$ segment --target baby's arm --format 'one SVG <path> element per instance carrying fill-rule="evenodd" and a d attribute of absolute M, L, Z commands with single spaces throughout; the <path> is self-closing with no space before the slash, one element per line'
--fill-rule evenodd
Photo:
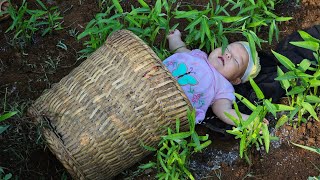
<path fill-rule="evenodd" d="M 228 118 L 225 114 L 226 111 L 228 113 L 235 117 L 238 117 L 235 110 L 232 107 L 232 101 L 228 99 L 217 99 L 212 106 L 212 109 L 216 116 L 217 114 L 218 118 L 226 123 L 231 125 L 235 125 L 233 121 Z M 241 113 L 242 119 L 247 120 L 249 117 L 249 115 Z M 268 120 L 264 118 L 263 122 L 267 124 L 269 124 Z"/>
<path fill-rule="evenodd" d="M 185 43 L 181 40 L 181 35 L 180 31 L 176 29 L 177 30 L 175 30 L 168 35 L 167 38 L 169 42 L 169 47 L 170 51 L 174 51 L 175 53 L 186 52 L 190 52 L 190 50 L 186 48 L 186 47 Z"/>
<path fill-rule="evenodd" d="M 217 114 L 218 118 L 226 123 L 231 125 L 235 125 L 233 121 L 228 118 L 225 114 L 226 111 L 228 113 L 235 117 L 237 117 L 237 115 L 235 111 L 232 107 L 232 101 L 228 99 L 217 99 L 212 106 L 212 109 L 216 116 Z M 241 113 L 241 115 L 244 120 L 248 119 L 249 116 L 246 114 Z"/>

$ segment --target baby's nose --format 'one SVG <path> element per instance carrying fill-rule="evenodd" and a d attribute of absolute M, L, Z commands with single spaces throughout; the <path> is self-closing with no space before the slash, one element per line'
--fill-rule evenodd
<path fill-rule="evenodd" d="M 227 52 L 225 52 L 225 55 L 227 59 L 231 59 L 231 54 Z"/>

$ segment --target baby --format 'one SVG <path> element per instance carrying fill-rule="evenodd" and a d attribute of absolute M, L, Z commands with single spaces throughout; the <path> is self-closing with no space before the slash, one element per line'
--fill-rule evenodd
<path fill-rule="evenodd" d="M 175 30 L 167 36 L 169 43 L 169 49 L 176 52 L 174 54 L 163 61 L 164 64 L 176 79 L 179 84 L 196 110 L 196 123 L 201 123 L 205 117 L 207 109 L 211 106 L 213 111 L 221 120 L 230 125 L 234 125 L 233 121 L 228 118 L 225 114 L 225 112 L 237 117 L 235 110 L 232 107 L 234 99 L 235 100 L 233 84 L 234 85 L 248 81 L 249 77 L 253 78 L 257 76 L 260 70 L 260 66 L 258 57 L 256 57 L 257 62 L 254 64 L 248 42 L 244 42 L 240 41 L 229 44 L 222 54 L 222 47 L 214 49 L 209 55 L 198 49 L 192 51 L 186 48 L 185 44 L 181 39 L 181 34 L 179 30 Z M 242 114 L 243 119 L 247 119 L 249 115 Z"/>

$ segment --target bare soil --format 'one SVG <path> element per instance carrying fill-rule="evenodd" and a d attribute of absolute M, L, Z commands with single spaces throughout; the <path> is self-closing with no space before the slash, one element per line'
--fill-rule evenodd
<path fill-rule="evenodd" d="M 5 32 L 12 22 L 10 19 L 0 23 L 0 98 L 1 102 L 0 113 L 4 110 L 17 109 L 22 112 L 19 116 L 2 123 L 11 125 L 7 131 L 0 135 L 0 166 L 4 168 L 6 173 L 12 173 L 14 177 L 21 179 L 70 179 L 70 177 L 59 161 L 55 157 L 45 146 L 38 134 L 38 129 L 25 114 L 25 110 L 34 100 L 40 96 L 45 89 L 50 88 L 52 84 L 57 82 L 84 60 L 77 61 L 78 52 L 84 48 L 83 41 L 78 41 L 68 33 L 71 29 L 82 32 L 87 23 L 99 12 L 97 1 L 91 0 L 70 0 L 66 1 L 58 0 L 47 0 L 43 2 L 48 6 L 58 6 L 64 18 L 64 29 L 43 37 L 39 34 L 33 37 L 34 42 L 23 50 L 14 47 L 9 44 L 12 34 Z M 220 168 L 210 171 L 204 176 L 199 177 L 199 179 L 300 179 L 306 179 L 310 176 L 320 176 L 320 155 L 294 146 L 290 142 L 311 146 L 320 147 L 320 122 L 312 121 L 297 128 L 286 126 L 274 132 L 280 139 L 280 143 L 274 143 L 268 155 L 262 151 L 252 151 L 252 163 L 250 167 L 244 160 L 239 158 L 232 162 L 221 162 Z M 307 28 L 320 23 L 320 5 L 319 0 L 303 0 L 298 4 L 292 1 L 286 1 L 280 5 L 276 6 L 276 14 L 286 16 L 292 16 L 294 19 L 279 26 L 281 38 L 295 31 Z M 204 127 L 198 126 L 199 133 L 209 133 L 213 143 L 212 148 L 228 151 L 238 151 L 238 140 L 224 141 Z M 134 179 L 153 179 L 154 172 L 143 173 L 136 176 L 132 175 L 136 168 L 135 166 L 124 174 L 119 175 L 116 179 L 124 179 L 130 177 Z M 212 162 L 208 161 L 208 151 L 194 155 L 193 159 L 205 162 L 209 167 Z M 203 5 L 208 2 L 204 0 L 189 1 L 182 1 L 192 5 Z M 56 46 L 60 40 L 67 46 L 67 51 Z M 28 7 L 36 9 L 35 0 L 28 0 Z M 124 1 L 123 5 L 128 9 L 134 1 Z M 264 51 L 270 52 L 275 45 L 270 46 L 265 45 Z M 57 67 L 49 66 L 47 62 L 53 62 Z M 150 156 L 145 158 L 146 162 L 154 157 Z M 22 1 L 15 1 L 18 6 Z M 268 37 L 262 32 L 261 37 Z"/>

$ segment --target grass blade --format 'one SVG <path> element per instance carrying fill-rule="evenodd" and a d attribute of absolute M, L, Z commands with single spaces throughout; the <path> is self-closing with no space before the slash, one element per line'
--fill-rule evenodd
<path fill-rule="evenodd" d="M 9 112 L 0 116 L 0 122 L 5 120 L 11 117 L 16 114 L 18 113 L 15 111 L 13 112 Z"/>

